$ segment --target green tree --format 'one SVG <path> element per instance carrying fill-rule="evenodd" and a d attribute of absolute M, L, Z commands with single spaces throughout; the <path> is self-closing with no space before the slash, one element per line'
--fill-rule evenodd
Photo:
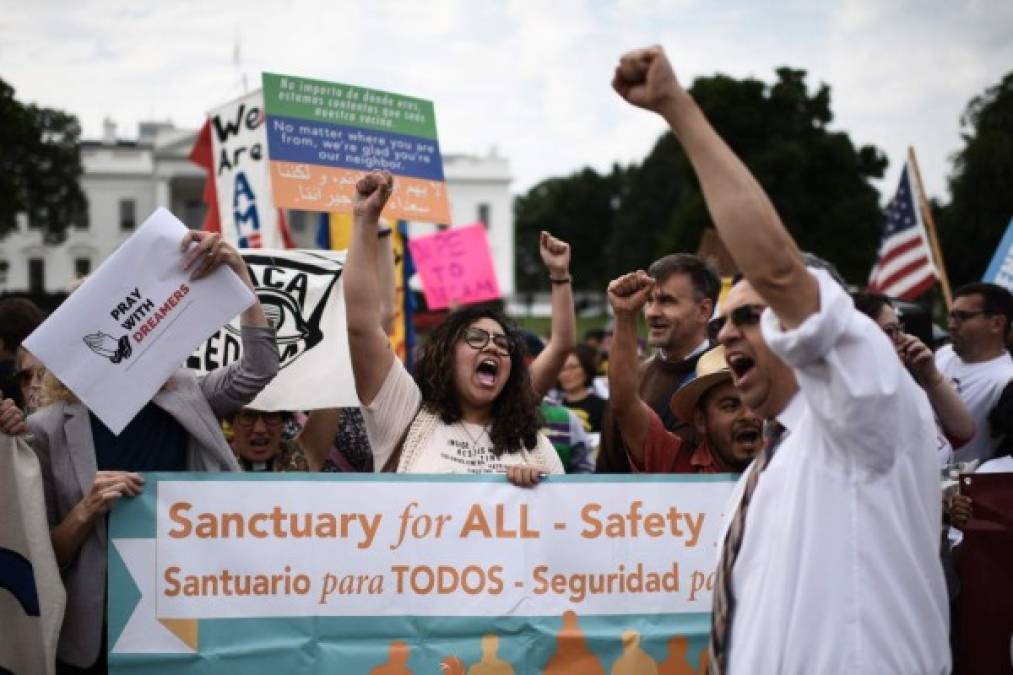
<path fill-rule="evenodd" d="M 0 79 L 0 236 L 14 228 L 16 213 L 27 212 L 30 225 L 41 228 L 49 241 L 59 240 L 69 225 L 83 222 L 87 217 L 87 200 L 78 183 L 82 172 L 79 147 L 80 126 L 76 117 L 58 110 L 23 104 L 15 99 L 13 88 Z"/>
<path fill-rule="evenodd" d="M 872 146 L 855 147 L 847 133 L 827 129 L 832 118 L 830 86 L 823 84 L 810 93 L 803 70 L 780 68 L 773 86 L 754 79 L 738 80 L 722 75 L 696 79 L 690 91 L 716 129 L 751 170 L 771 198 L 779 214 L 801 247 L 834 262 L 845 277 L 857 284 L 864 283 L 875 257 L 883 221 L 878 192 L 869 181 L 882 175 L 887 163 L 881 152 Z M 646 169 L 653 163 L 665 164 L 678 187 L 645 190 L 645 200 L 661 199 L 670 209 L 667 219 L 659 221 L 661 230 L 655 249 L 662 251 L 693 251 L 698 247 L 704 228 L 710 226 L 710 218 L 693 170 L 678 144 L 668 133 L 655 147 L 637 177 L 658 183 L 657 176 L 648 178 Z M 640 204 L 629 205 L 633 219 L 614 234 L 618 239 L 635 222 L 641 222 Z"/>
<path fill-rule="evenodd" d="M 625 183 L 623 169 L 616 164 L 610 174 L 602 176 L 589 167 L 568 177 L 548 179 L 535 186 L 525 195 L 517 197 L 514 204 L 515 222 L 517 284 L 519 289 L 527 291 L 548 289 L 549 283 L 538 253 L 538 236 L 540 231 L 545 230 L 570 243 L 572 248 L 571 269 L 576 287 L 583 289 L 603 288 L 609 279 L 607 266 L 603 264 L 602 256 L 612 232 L 616 212 L 621 200 L 620 192 Z"/>
<path fill-rule="evenodd" d="M 717 130 L 757 176 L 800 246 L 834 262 L 850 281 L 863 285 L 874 261 L 883 219 L 878 193 L 869 180 L 882 176 L 887 163 L 881 152 L 872 146 L 855 147 L 847 133 L 827 129 L 832 120 L 830 87 L 824 84 L 810 92 L 805 71 L 781 67 L 772 86 L 752 78 L 740 80 L 721 75 L 696 79 L 690 91 Z M 531 228 L 576 219 L 587 227 L 574 229 L 575 261 L 590 255 L 588 277 L 577 280 L 581 288 L 604 288 L 604 283 L 621 273 L 643 267 L 667 252 L 696 251 L 710 218 L 693 169 L 671 133 L 663 134 L 643 162 L 603 177 L 588 169 L 568 177 L 547 180 L 515 202 L 519 251 L 530 246 Z M 523 263 L 519 263 L 519 280 L 523 280 Z"/>
<path fill-rule="evenodd" d="M 961 119 L 964 147 L 954 158 L 954 168 L 949 180 L 951 201 L 940 210 L 938 222 L 944 259 L 953 287 L 980 279 L 997 247 L 1013 213 L 1013 72 L 1005 75 L 1001 81 L 970 101 Z"/>

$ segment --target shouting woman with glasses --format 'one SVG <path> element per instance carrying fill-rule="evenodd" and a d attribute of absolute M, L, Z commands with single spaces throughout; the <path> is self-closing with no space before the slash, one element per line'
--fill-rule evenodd
<path fill-rule="evenodd" d="M 377 470 L 418 473 L 505 473 L 514 484 L 533 486 L 543 473 L 564 473 L 560 460 L 546 437 L 540 431 L 539 401 L 523 362 L 522 344 L 502 313 L 484 307 L 467 307 L 453 311 L 432 333 L 418 356 L 414 378 L 409 375 L 390 348 L 379 318 L 379 282 L 368 261 L 374 260 L 379 216 L 393 189 L 393 178 L 386 172 L 373 172 L 359 181 L 356 187 L 353 233 L 344 273 L 344 289 L 349 342 L 355 385 L 362 407 Z"/>

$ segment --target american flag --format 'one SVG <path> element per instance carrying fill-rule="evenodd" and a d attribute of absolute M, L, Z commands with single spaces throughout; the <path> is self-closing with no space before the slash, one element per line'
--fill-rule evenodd
<path fill-rule="evenodd" d="M 913 300 L 932 287 L 938 276 L 931 254 L 922 220 L 910 179 L 909 165 L 904 166 L 897 191 L 887 208 L 887 220 L 876 263 L 871 271 L 868 290 L 905 300 Z"/>

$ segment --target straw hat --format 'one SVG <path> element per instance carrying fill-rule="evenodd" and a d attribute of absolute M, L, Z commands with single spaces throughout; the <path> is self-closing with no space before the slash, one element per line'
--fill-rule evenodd
<path fill-rule="evenodd" d="M 678 389 L 670 401 L 670 407 L 673 413 L 682 421 L 686 423 L 692 423 L 694 410 L 699 400 L 705 393 L 718 384 L 731 381 L 731 373 L 725 358 L 725 351 L 723 346 L 717 346 L 703 354 L 697 362 L 695 379 Z"/>

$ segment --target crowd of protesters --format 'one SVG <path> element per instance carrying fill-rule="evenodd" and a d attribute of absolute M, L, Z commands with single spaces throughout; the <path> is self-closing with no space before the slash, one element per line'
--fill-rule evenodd
<path fill-rule="evenodd" d="M 615 72 L 613 87 L 628 103 L 658 113 L 673 130 L 697 172 L 715 227 L 742 273 L 720 299 L 721 280 L 706 260 L 676 251 L 619 277 L 605 289 L 615 322 L 609 331 L 592 331 L 577 345 L 569 245 L 543 232 L 538 245 L 552 290 L 552 325 L 548 340 L 521 330 L 494 306 L 456 308 L 424 339 L 411 373 L 392 352 L 384 303 L 390 281 L 374 263 L 385 250 L 380 217 L 395 180 L 385 172 L 368 173 L 356 186 L 352 235 L 343 280 L 349 348 L 359 409 L 277 412 L 248 407 L 280 367 L 273 329 L 258 302 L 241 314 L 243 358 L 202 377 L 180 368 L 120 434 L 114 434 L 20 344 L 45 316 L 26 299 L 0 299 L 0 376 L 4 394 L 0 422 L 5 434 L 27 434 L 41 466 L 51 538 L 68 596 L 57 656 L 59 673 L 105 672 L 106 514 L 115 501 L 141 493 L 147 471 L 383 471 L 419 473 L 501 473 L 518 486 L 531 488 L 552 473 L 742 473 L 721 539 L 709 658 L 711 672 L 950 672 L 949 608 L 958 589 L 942 576 L 962 527 L 975 513 L 970 498 L 940 489 L 939 475 L 958 462 L 964 470 L 1013 472 L 1013 359 L 1009 356 L 1013 299 L 1002 287 L 978 282 L 958 289 L 948 316 L 949 344 L 937 348 L 908 333 L 890 298 L 866 292 L 850 294 L 828 264 L 799 251 L 761 188 L 696 107 L 659 47 L 625 54 Z M 253 287 L 239 253 L 216 234 L 191 231 L 183 242 L 184 266 L 199 278 L 224 265 Z M 638 336 L 641 319 L 646 323 L 646 352 Z"/>

